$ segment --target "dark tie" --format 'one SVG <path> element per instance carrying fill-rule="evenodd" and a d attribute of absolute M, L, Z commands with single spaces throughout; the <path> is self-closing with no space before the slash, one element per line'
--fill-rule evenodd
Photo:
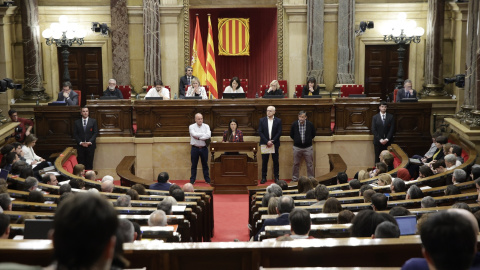
<path fill-rule="evenodd" d="M 85 118 L 83 121 L 83 128 L 85 132 L 86 130 L 87 121 Z"/>
<path fill-rule="evenodd" d="M 191 77 L 187 77 L 188 79 L 188 85 L 191 85 Z"/>
<path fill-rule="evenodd" d="M 409 98 L 409 92 L 407 90 L 406 94 L 406 98 Z"/>
<path fill-rule="evenodd" d="M 385 123 L 385 114 L 382 114 L 382 121 L 384 125 Z"/>

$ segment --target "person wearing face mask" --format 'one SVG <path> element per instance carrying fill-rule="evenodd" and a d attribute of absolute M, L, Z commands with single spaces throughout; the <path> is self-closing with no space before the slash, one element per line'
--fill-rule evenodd
<path fill-rule="evenodd" d="M 123 99 L 123 95 L 120 89 L 117 88 L 116 81 L 115 79 L 110 79 L 109 82 L 109 84 L 107 88 L 103 93 L 103 96 L 115 96 L 119 98 L 119 99 Z"/>

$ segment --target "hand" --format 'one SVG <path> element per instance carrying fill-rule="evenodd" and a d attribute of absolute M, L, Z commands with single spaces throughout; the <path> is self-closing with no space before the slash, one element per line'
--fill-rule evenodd
<path fill-rule="evenodd" d="M 37 162 L 38 161 L 34 160 L 30 163 L 33 165 L 37 164 Z"/>
<path fill-rule="evenodd" d="M 427 161 L 427 158 L 425 157 L 420 160 L 424 163 Z"/>
<path fill-rule="evenodd" d="M 64 91 L 63 94 L 64 98 L 68 98 L 69 97 L 69 93 L 68 93 Z"/>
<path fill-rule="evenodd" d="M 267 146 L 270 147 L 274 144 L 273 143 L 271 140 L 267 142 Z"/>
<path fill-rule="evenodd" d="M 30 135 L 30 131 L 28 129 L 25 133 L 26 136 L 29 136 Z"/>
<path fill-rule="evenodd" d="M 314 92 L 314 91 L 313 87 L 310 87 L 309 90 L 310 92 Z"/>
<path fill-rule="evenodd" d="M 45 159 L 41 158 L 40 159 L 41 162 L 45 161 Z"/>
<path fill-rule="evenodd" d="M 274 89 L 270 88 L 266 91 L 269 92 L 270 92 Z"/>

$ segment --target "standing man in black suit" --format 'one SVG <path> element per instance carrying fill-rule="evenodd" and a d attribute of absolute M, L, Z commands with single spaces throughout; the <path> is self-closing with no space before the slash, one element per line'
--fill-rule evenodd
<path fill-rule="evenodd" d="M 396 100 L 396 102 L 400 102 L 403 98 L 417 98 L 417 94 L 416 90 L 412 89 L 412 81 L 409 79 L 408 79 L 404 81 L 404 88 L 399 89 L 397 93 Z"/>
<path fill-rule="evenodd" d="M 293 162 L 292 177 L 292 181 L 298 182 L 300 165 L 302 158 L 305 159 L 307 170 L 307 174 L 309 178 L 315 177 L 314 171 L 313 158 L 313 140 L 316 135 L 316 132 L 312 122 L 307 120 L 306 112 L 302 110 L 298 114 L 298 121 L 293 122 L 291 127 L 290 136 L 294 141 L 293 150 Z"/>
<path fill-rule="evenodd" d="M 183 76 L 180 78 L 179 87 L 179 98 L 182 99 L 185 97 L 185 86 L 190 85 L 191 85 L 192 79 L 197 77 L 192 75 L 193 71 L 193 69 L 191 66 L 187 66 L 185 69 L 185 76 Z"/>
<path fill-rule="evenodd" d="M 274 118 L 275 110 L 275 106 L 267 106 L 267 116 L 260 119 L 258 132 L 260 136 L 260 145 L 264 145 L 268 148 L 274 147 L 274 153 L 271 154 L 272 155 L 274 171 L 275 182 L 278 182 L 279 178 L 279 154 L 280 138 L 282 131 L 282 123 L 280 118 Z M 263 154 L 262 152 L 262 177 L 261 184 L 266 182 L 268 162 L 270 154 Z"/>
<path fill-rule="evenodd" d="M 78 163 L 85 165 L 85 169 L 89 170 L 93 170 L 93 163 L 96 145 L 96 139 L 98 132 L 97 122 L 95 119 L 89 118 L 89 109 L 85 107 L 81 109 L 82 118 L 75 121 L 74 126 L 74 137 L 76 141 L 77 145 Z"/>
<path fill-rule="evenodd" d="M 65 101 L 68 106 L 75 106 L 79 105 L 78 100 L 78 94 L 74 91 L 72 90 L 72 86 L 70 82 L 66 81 L 68 82 L 64 82 L 62 86 L 62 91 L 59 92 L 58 96 L 57 101 Z"/>
<path fill-rule="evenodd" d="M 382 150 L 387 150 L 388 145 L 391 145 L 393 137 L 394 129 L 394 118 L 392 114 L 387 113 L 387 104 L 385 101 L 381 101 L 379 108 L 379 113 L 373 116 L 372 121 L 372 132 L 374 136 L 373 142 L 375 151 L 375 163 L 378 163 L 380 161 L 379 156 Z"/>

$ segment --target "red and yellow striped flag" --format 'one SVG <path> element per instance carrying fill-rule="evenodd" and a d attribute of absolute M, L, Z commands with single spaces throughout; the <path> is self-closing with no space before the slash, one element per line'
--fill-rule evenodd
<path fill-rule="evenodd" d="M 242 56 L 249 55 L 249 18 L 218 18 L 218 45 L 219 55 L 234 56 Z"/>
<path fill-rule="evenodd" d="M 216 72 L 215 57 L 213 39 L 213 33 L 211 23 L 210 15 L 208 15 L 208 31 L 207 44 L 206 67 L 206 83 L 208 87 L 209 85 L 210 93 L 211 97 L 218 99 Z"/>
<path fill-rule="evenodd" d="M 199 80 L 201 85 L 205 85 L 206 78 L 205 65 L 205 54 L 203 48 L 203 43 L 199 27 L 199 19 L 197 14 L 196 21 L 196 25 L 195 29 L 193 46 L 192 51 L 192 59 L 193 75 L 197 77 Z"/>

